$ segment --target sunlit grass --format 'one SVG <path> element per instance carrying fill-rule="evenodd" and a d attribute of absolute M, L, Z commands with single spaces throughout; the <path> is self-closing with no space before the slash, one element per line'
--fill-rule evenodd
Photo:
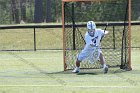
<path fill-rule="evenodd" d="M 139 72 L 140 74 L 139 56 L 140 50 L 132 50 L 132 66 L 133 70 L 132 71 L 128 71 L 126 72 L 117 68 L 110 68 L 108 74 L 103 74 L 102 69 L 82 70 L 81 69 L 81 74 L 74 74 L 69 71 L 63 72 L 63 52 L 61 51 L 45 51 L 27 52 L 29 51 L 23 52 L 0 52 L 0 60 L 1 64 L 0 73 L 0 90 L 2 93 L 4 92 L 6 93 L 10 91 L 10 93 L 20 93 L 18 92 L 25 93 L 29 93 L 31 92 L 36 93 L 45 92 L 52 93 L 56 92 L 65 93 L 90 93 L 94 91 L 94 93 L 124 93 L 134 93 L 139 92 L 140 83 Z"/>

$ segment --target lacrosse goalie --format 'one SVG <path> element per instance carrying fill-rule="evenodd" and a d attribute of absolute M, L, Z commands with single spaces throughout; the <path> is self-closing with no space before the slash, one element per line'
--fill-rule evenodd
<path fill-rule="evenodd" d="M 105 62 L 105 60 L 103 56 L 103 54 L 100 48 L 100 44 L 101 40 L 105 35 L 106 34 L 108 34 L 108 31 L 99 29 L 96 28 L 96 24 L 92 21 L 88 21 L 87 24 L 87 30 L 88 30 L 85 35 L 85 39 L 84 37 L 86 44 L 87 45 L 85 45 L 83 50 L 77 55 L 76 66 L 76 68 L 71 72 L 75 73 L 79 73 L 80 71 L 80 62 L 81 62 L 86 59 L 88 58 L 90 63 L 94 63 L 96 60 L 100 59 L 101 64 L 103 68 L 103 72 L 106 73 L 108 72 L 108 67 Z"/>

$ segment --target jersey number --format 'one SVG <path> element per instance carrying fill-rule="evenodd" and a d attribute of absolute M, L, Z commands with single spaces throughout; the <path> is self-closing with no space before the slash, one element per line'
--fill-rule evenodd
<path fill-rule="evenodd" d="M 96 41 L 98 37 L 98 36 L 94 38 L 93 37 L 92 41 L 96 47 Z"/>

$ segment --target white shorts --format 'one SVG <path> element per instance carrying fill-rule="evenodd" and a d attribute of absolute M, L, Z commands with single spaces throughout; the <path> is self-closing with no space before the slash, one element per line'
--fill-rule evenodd
<path fill-rule="evenodd" d="M 83 49 L 77 56 L 77 60 L 80 61 L 82 61 L 89 57 L 93 52 L 94 50 L 93 49 L 89 49 L 85 50 Z M 102 53 L 101 49 L 99 47 L 98 52 L 101 53 Z"/>

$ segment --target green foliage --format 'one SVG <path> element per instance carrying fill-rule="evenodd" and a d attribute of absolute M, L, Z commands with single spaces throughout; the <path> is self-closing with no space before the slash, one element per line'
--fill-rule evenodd
<path fill-rule="evenodd" d="M 103 21 L 105 20 L 120 21 L 119 19 L 124 19 L 125 14 L 124 16 L 126 10 L 127 0 L 118 0 L 111 2 L 107 4 L 106 2 L 102 2 L 100 6 L 96 3 L 92 6 L 87 7 L 81 6 L 81 4 L 80 2 L 77 8 L 77 13 L 78 17 L 85 16 L 89 19 L 93 19 L 94 16 L 94 20 L 98 20 Z M 9 24 L 14 23 L 13 14 L 11 3 L 11 0 L 0 0 L 0 24 Z M 52 14 L 52 20 L 53 22 L 57 22 L 61 21 L 61 0 L 51 0 L 52 4 L 51 10 Z M 34 12 L 34 0 L 26 0 L 26 18 L 27 16 L 26 21 L 27 23 L 31 23 L 33 22 Z M 132 20 L 140 20 L 140 2 L 139 0 L 131 0 L 132 2 Z M 46 11 L 46 0 L 43 0 L 43 9 L 44 7 L 43 13 L 44 19 L 45 21 Z M 20 15 L 19 13 L 19 18 L 21 18 L 21 14 L 19 4 L 19 0 L 17 0 L 18 2 L 16 4 L 18 8 Z M 84 14 L 81 12 L 85 12 L 83 11 L 90 11 L 90 13 Z M 80 21 L 82 21 L 87 20 L 87 19 L 80 19 Z M 111 17 L 109 16 L 110 14 L 111 16 Z M 115 5 L 115 9 L 114 7 Z M 91 8 L 92 7 L 94 8 Z M 121 11 L 118 11 L 119 10 Z"/>
<path fill-rule="evenodd" d="M 10 4 L 9 5 L 10 0 L 1 0 L 0 3 L 0 24 L 10 24 L 11 22 L 11 17 Z"/>
<path fill-rule="evenodd" d="M 140 0 L 132 0 L 132 20 L 139 20 L 140 22 Z"/>

